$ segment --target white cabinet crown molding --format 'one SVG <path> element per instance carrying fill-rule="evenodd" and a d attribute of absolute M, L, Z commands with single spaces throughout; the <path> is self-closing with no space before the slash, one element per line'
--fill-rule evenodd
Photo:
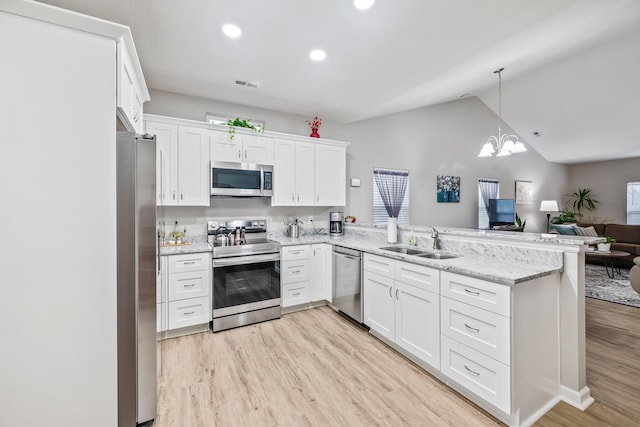
<path fill-rule="evenodd" d="M 313 138 L 306 136 L 283 133 L 270 131 L 258 132 L 246 129 L 236 127 L 234 132 L 238 135 L 252 135 L 307 142 L 346 147 L 351 144 L 349 142 L 333 140 L 321 138 Z M 143 117 L 145 121 L 157 121 L 179 125 L 197 127 L 208 129 L 228 132 L 229 128 L 223 125 L 219 125 L 202 121 L 165 116 L 145 113 Z"/>

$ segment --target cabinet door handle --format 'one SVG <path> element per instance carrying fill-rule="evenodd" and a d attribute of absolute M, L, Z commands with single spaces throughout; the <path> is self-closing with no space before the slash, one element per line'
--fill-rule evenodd
<path fill-rule="evenodd" d="M 174 189 L 172 197 L 174 201 L 175 199 L 176 201 L 177 193 Z"/>
<path fill-rule="evenodd" d="M 472 327 L 469 325 L 465 323 L 464 322 L 464 326 L 471 331 L 475 333 L 479 332 L 480 330 L 481 329 Z"/>
<path fill-rule="evenodd" d="M 298 202 L 300 199 L 299 195 L 298 193 L 297 200 Z"/>
<path fill-rule="evenodd" d="M 478 372 L 474 371 L 471 369 L 466 365 L 464 365 L 464 367 L 467 371 L 476 376 L 478 376 L 481 374 Z"/>
<path fill-rule="evenodd" d="M 395 293 L 397 301 L 398 299 L 399 301 L 399 289 L 396 289 Z"/>
<path fill-rule="evenodd" d="M 247 150 L 245 150 L 244 154 L 244 158 L 247 159 Z"/>
<path fill-rule="evenodd" d="M 472 291 L 466 288 L 464 288 L 464 291 L 469 294 L 477 296 L 481 295 L 480 294 L 480 292 L 474 291 Z"/>
<path fill-rule="evenodd" d="M 295 196 L 292 192 L 292 202 L 295 201 Z"/>
<path fill-rule="evenodd" d="M 319 203 L 320 197 L 319 199 L 319 195 L 317 195 L 317 200 Z"/>
<path fill-rule="evenodd" d="M 389 288 L 389 294 L 392 299 L 393 297 L 392 289 L 390 286 Z"/>
<path fill-rule="evenodd" d="M 241 159 L 241 150 L 238 150 L 238 159 Z"/>
<path fill-rule="evenodd" d="M 184 198 L 183 191 L 181 191 L 180 194 L 180 199 L 183 200 Z"/>

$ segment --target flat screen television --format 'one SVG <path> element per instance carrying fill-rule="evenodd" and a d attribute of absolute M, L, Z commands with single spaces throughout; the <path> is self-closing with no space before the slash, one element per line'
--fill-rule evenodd
<path fill-rule="evenodd" d="M 515 212 L 514 199 L 489 199 L 489 227 L 492 228 L 497 226 L 514 225 L 515 223 Z"/>

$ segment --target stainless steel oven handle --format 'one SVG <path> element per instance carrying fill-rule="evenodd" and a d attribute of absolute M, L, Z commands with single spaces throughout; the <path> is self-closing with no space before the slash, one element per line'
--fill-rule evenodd
<path fill-rule="evenodd" d="M 273 253 L 269 254 L 256 255 L 233 257 L 225 258 L 213 259 L 213 267 L 225 267 L 230 266 L 252 264 L 262 262 L 276 261 L 280 260 L 280 253 Z"/>

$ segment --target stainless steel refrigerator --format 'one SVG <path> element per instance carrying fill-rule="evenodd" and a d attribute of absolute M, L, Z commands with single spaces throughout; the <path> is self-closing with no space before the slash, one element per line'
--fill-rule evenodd
<path fill-rule="evenodd" d="M 156 417 L 156 391 L 157 387 L 156 366 L 156 261 L 157 257 L 155 184 L 156 180 L 156 145 L 155 136 L 143 136 L 127 132 L 117 132 L 116 147 L 117 177 L 117 325 L 118 383 L 118 427 L 131 427 L 151 421 Z"/>

